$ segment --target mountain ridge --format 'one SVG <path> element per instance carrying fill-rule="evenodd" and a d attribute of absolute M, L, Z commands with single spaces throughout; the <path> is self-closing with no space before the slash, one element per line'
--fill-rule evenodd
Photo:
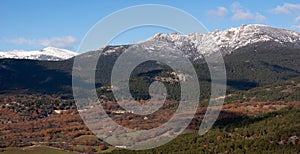
<path fill-rule="evenodd" d="M 190 46 L 187 50 L 196 50 L 200 55 L 194 55 L 193 60 L 198 60 L 201 56 L 211 54 L 215 52 L 220 51 L 224 55 L 229 54 L 239 48 L 252 44 L 260 42 L 264 42 L 273 41 L 283 45 L 292 45 L 296 48 L 300 48 L 300 34 L 299 32 L 263 25 L 255 24 L 250 25 L 243 25 L 240 27 L 234 28 L 230 28 L 226 30 L 222 31 L 218 30 L 204 34 L 193 33 L 189 34 L 179 34 L 175 33 L 169 34 L 164 34 L 160 33 L 156 34 L 146 41 L 153 40 L 159 40 L 166 41 L 172 43 L 180 49 L 186 50 L 185 47 Z"/>
<path fill-rule="evenodd" d="M 180 34 L 174 33 L 168 34 L 158 33 L 146 40 L 138 43 L 153 42 L 153 46 L 155 46 L 155 41 L 158 41 L 166 43 L 172 46 L 177 49 L 181 50 L 188 58 L 193 61 L 201 59 L 205 56 L 209 55 L 215 52 L 220 52 L 224 55 L 230 54 L 238 49 L 246 46 L 250 44 L 253 44 L 261 42 L 275 42 L 281 45 L 286 46 L 291 46 L 295 48 L 300 48 L 300 33 L 295 31 L 285 29 L 277 28 L 265 25 L 255 24 L 251 24 L 249 25 L 243 25 L 239 27 L 234 28 L 230 28 L 222 31 L 218 30 L 204 34 L 195 33 L 187 34 Z M 48 47 L 38 51 L 20 51 L 16 50 L 5 52 L 0 52 L 0 59 L 8 58 L 17 59 L 46 60 L 49 61 L 56 61 L 65 60 L 79 55 L 80 54 L 64 49 L 60 49 L 52 47 Z M 99 52 L 101 52 L 105 55 L 109 55 L 117 53 L 119 54 L 129 48 L 122 49 L 122 46 L 130 46 L 135 44 L 128 45 L 110 45 L 93 50 Z M 90 51 L 83 54 L 86 55 L 94 51 Z"/>
<path fill-rule="evenodd" d="M 212 54 L 216 52 L 220 52 L 224 56 L 232 53 L 238 51 L 238 49 L 252 44 L 263 43 L 267 43 L 269 42 L 277 46 L 294 47 L 292 48 L 300 49 L 300 33 L 295 31 L 263 25 L 257 24 L 251 24 L 249 25 L 243 25 L 239 27 L 234 28 L 230 28 L 222 31 L 218 30 L 204 34 L 193 33 L 187 34 L 182 34 L 174 33 L 168 34 L 158 33 L 144 41 L 140 41 L 138 44 L 148 44 L 146 50 L 150 50 L 154 47 L 158 47 L 165 43 L 165 44 L 183 52 L 191 61 L 203 60 L 204 57 Z M 110 45 L 94 50 L 93 52 L 100 52 L 104 56 L 116 54 L 119 55 L 124 51 L 128 49 L 127 47 L 121 51 L 120 48 L 127 46 L 132 46 L 136 44 L 129 44 L 131 45 L 116 45 L 112 46 Z M 92 52 L 87 52 L 86 55 Z"/>

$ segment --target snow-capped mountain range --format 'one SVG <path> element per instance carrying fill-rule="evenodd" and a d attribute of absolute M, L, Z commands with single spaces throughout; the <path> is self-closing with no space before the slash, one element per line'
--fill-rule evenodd
<path fill-rule="evenodd" d="M 224 55 L 229 54 L 238 49 L 246 46 L 252 44 L 263 42 L 274 42 L 279 44 L 286 45 L 300 49 L 300 33 L 293 31 L 284 29 L 276 28 L 264 25 L 253 24 L 251 25 L 242 25 L 241 27 L 233 28 L 228 29 L 223 31 L 219 30 L 205 34 L 192 33 L 190 34 L 179 34 L 175 33 L 169 34 L 164 34 L 160 33 L 156 34 L 152 37 L 142 43 L 148 42 L 149 45 L 152 42 L 164 42 L 161 44 L 152 44 L 155 46 L 166 44 L 180 50 L 190 59 L 195 60 L 202 58 L 204 55 L 208 55 L 213 53 L 219 51 Z M 30 59 L 41 60 L 61 60 L 68 59 L 72 57 L 77 55 L 77 53 L 68 50 L 49 47 L 39 51 L 16 51 L 0 52 L 0 58 Z M 117 46 L 109 46 L 98 49 L 92 52 L 94 53 L 103 52 L 104 55 L 110 55 L 116 53 L 120 53 L 127 49 L 126 45 L 121 45 Z M 83 54 L 83 57 L 90 55 L 88 54 Z M 150 50 L 153 46 L 149 46 L 148 46 Z"/>
<path fill-rule="evenodd" d="M 61 49 L 53 47 L 48 47 L 41 50 L 33 51 L 15 50 L 3 52 L 0 52 L 0 59 L 6 58 L 19 59 L 24 59 L 39 60 L 54 61 L 58 61 L 68 59 L 78 55 L 78 53 L 69 50 L 63 49 Z"/>
<path fill-rule="evenodd" d="M 253 24 L 251 25 L 242 25 L 241 27 L 233 28 L 228 29 L 223 31 L 219 30 L 205 34 L 192 33 L 190 34 L 176 34 L 178 33 L 166 34 L 160 33 L 156 34 L 152 37 L 142 43 L 148 44 L 145 49 L 150 50 L 164 45 L 173 46 L 174 49 L 178 49 L 183 52 L 186 56 L 192 60 L 195 60 L 203 58 L 203 56 L 211 54 L 219 50 L 223 55 L 230 54 L 238 49 L 252 44 L 259 43 L 263 43 L 274 42 L 278 45 L 283 45 L 300 49 L 300 34 L 299 32 L 267 26 L 265 25 Z M 122 50 L 126 50 L 126 47 L 121 45 L 107 48 L 107 47 L 97 50 L 99 51 L 103 51 L 104 55 L 108 55 L 116 53 L 120 53 L 120 48 L 125 48 Z M 154 45 L 148 45 L 152 43 Z M 156 44 L 155 42 L 160 42 Z"/>
<path fill-rule="evenodd" d="M 147 40 L 149 41 L 156 40 L 165 41 L 174 44 L 175 47 L 178 48 L 193 59 L 196 60 L 204 55 L 208 55 L 214 52 L 219 51 L 224 55 L 229 54 L 237 49 L 248 45 L 257 43 L 262 42 L 276 42 L 280 44 L 289 45 L 300 49 L 300 33 L 294 31 L 277 28 L 270 27 L 270 26 L 254 24 L 255 25 L 243 25 L 237 28 L 231 28 L 227 30 L 223 31 L 218 30 L 205 34 L 192 33 L 187 35 L 177 34 L 178 33 L 168 34 L 164 34 L 160 33 Z"/>

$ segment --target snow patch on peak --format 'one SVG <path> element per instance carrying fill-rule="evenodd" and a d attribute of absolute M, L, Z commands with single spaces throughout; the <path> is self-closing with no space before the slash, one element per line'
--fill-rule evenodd
<path fill-rule="evenodd" d="M 17 59 L 24 59 L 39 60 L 56 61 L 68 59 L 78 55 L 78 53 L 69 50 L 63 49 L 61 49 L 53 47 L 47 47 L 41 50 L 29 51 L 19 50 L 15 50 L 3 52 L 0 52 L 0 59 L 8 58 Z"/>
<path fill-rule="evenodd" d="M 75 56 L 79 54 L 77 53 L 69 50 L 63 49 L 61 49 L 53 47 L 48 47 L 43 49 L 40 51 L 49 55 L 51 55 L 62 58 L 63 59 L 67 59 Z"/>

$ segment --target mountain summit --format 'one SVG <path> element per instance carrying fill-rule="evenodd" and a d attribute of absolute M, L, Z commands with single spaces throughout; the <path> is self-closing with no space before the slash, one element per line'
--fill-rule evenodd
<path fill-rule="evenodd" d="M 72 51 L 64 49 L 61 49 L 53 47 L 47 47 L 41 50 L 33 51 L 15 50 L 4 52 L 0 52 L 0 59 L 8 58 L 17 59 L 24 59 L 39 60 L 54 61 L 58 61 L 68 59 L 77 55 L 79 54 Z"/>

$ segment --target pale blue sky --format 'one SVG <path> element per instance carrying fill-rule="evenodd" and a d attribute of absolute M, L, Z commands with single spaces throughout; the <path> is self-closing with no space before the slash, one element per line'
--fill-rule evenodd
<path fill-rule="evenodd" d="M 118 1 L 91 0 L 87 1 L 81 0 L 0 0 L 0 51 L 16 49 L 33 50 L 40 49 L 47 46 L 51 46 L 75 50 L 86 33 L 93 25 L 106 16 L 120 9 L 136 5 L 147 4 L 162 4 L 172 6 L 183 10 L 194 16 L 206 26 L 210 32 L 218 29 L 223 30 L 232 27 L 237 27 L 243 24 L 251 24 L 258 23 L 288 29 L 300 31 L 300 0 L 264 0 L 266 1 L 258 0 L 247 1 L 245 0 L 216 0 L 212 2 L 195 0 L 186 1 L 182 0 L 154 0 L 148 1 L 144 0 Z M 125 44 L 137 42 L 146 39 L 159 32 L 170 33 L 171 31 L 165 29 L 154 27 L 145 27 L 132 30 L 125 33 L 114 40 L 111 44 Z"/>

